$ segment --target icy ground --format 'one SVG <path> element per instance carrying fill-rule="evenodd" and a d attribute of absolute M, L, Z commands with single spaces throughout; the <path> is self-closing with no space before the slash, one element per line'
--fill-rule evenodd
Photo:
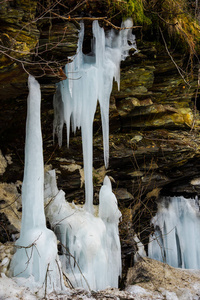
<path fill-rule="evenodd" d="M 167 297 L 164 296 L 165 292 L 164 294 L 159 296 L 157 292 L 148 291 L 137 285 L 128 287 L 129 292 L 124 291 L 120 291 L 117 289 L 109 289 L 99 292 L 89 292 L 82 289 L 78 289 L 70 290 L 69 288 L 65 294 L 60 294 L 52 293 L 46 296 L 44 290 L 39 290 L 31 291 L 23 286 L 19 286 L 14 279 L 9 278 L 4 275 L 3 277 L 0 277 L 0 299 L 2 300 L 6 299 L 7 300 L 16 300 L 21 299 L 26 300 L 45 299 L 52 300 L 57 299 L 61 300 L 68 299 L 66 300 L 75 299 L 85 299 L 83 300 L 92 299 L 102 299 L 100 300 L 107 299 L 139 299 L 137 300 L 144 299 L 164 299 L 173 300 L 178 299 L 176 296 L 175 298 L 171 297 L 175 294 L 169 292 L 166 293 Z"/>
<path fill-rule="evenodd" d="M 30 289 L 23 286 L 20 286 L 20 282 L 17 283 L 15 279 L 6 277 L 6 274 L 1 274 L 0 281 L 0 300 L 19 300 L 17 299 L 26 300 L 46 299 L 49 300 L 58 300 L 85 299 L 83 300 L 92 299 L 108 300 L 111 299 L 117 300 L 123 299 L 127 299 L 144 300 L 142 299 L 151 300 L 149 299 L 158 300 L 162 299 L 169 300 L 198 300 L 200 296 L 200 280 L 195 282 L 193 277 L 199 277 L 200 273 L 199 271 L 186 270 L 190 278 L 186 279 L 181 274 L 182 270 L 178 269 L 174 269 L 180 271 L 180 276 L 182 279 L 182 285 L 176 286 L 176 278 L 172 278 L 175 283 L 171 285 L 174 291 L 168 289 L 168 287 L 164 288 L 165 284 L 160 286 L 156 286 L 154 282 L 149 282 L 149 288 L 144 288 L 138 285 L 131 285 L 126 288 L 123 292 L 113 288 L 104 290 L 99 292 L 89 292 L 85 290 L 77 288 L 78 289 L 67 289 L 64 294 L 59 294 L 53 293 L 46 295 L 44 290 L 37 290 L 37 287 L 34 291 L 30 291 Z M 25 284 L 21 282 L 21 284 Z"/>
<path fill-rule="evenodd" d="M 169 300 L 200 300 L 200 270 L 193 270 L 174 268 L 161 262 L 148 258 L 137 259 L 139 260 L 134 266 L 128 270 L 126 286 L 125 290 L 121 291 L 117 289 L 112 288 L 96 292 L 90 292 L 80 288 L 72 289 L 66 288 L 64 293 L 60 294 L 52 293 L 48 295 L 45 295 L 45 289 L 39 289 L 36 287 L 31 290 L 27 286 L 33 286 L 32 279 L 25 283 L 26 279 L 18 278 L 9 278 L 6 276 L 8 273 L 8 266 L 11 258 L 14 252 L 14 243 L 8 242 L 10 243 L 0 244 L 0 300 L 27 300 L 44 299 L 51 300 L 90 299 L 110 300 L 108 299 L 133 299 L 140 300 L 144 299 L 149 300 L 151 299 L 156 300 L 162 299 Z M 136 283 L 135 286 L 131 284 Z"/>

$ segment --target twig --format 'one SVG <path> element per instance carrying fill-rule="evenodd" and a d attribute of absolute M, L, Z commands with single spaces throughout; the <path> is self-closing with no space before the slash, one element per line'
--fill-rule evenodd
<path fill-rule="evenodd" d="M 7 205 L 3 207 L 0 207 L 1 209 L 2 210 L 8 207 L 12 206 L 12 204 L 16 202 L 19 198 L 21 195 L 19 195 L 14 201 Z"/>
<path fill-rule="evenodd" d="M 176 26 L 178 23 L 179 22 L 174 23 L 170 23 L 165 20 L 165 19 L 160 16 L 158 12 L 151 11 L 147 10 L 149 12 L 153 14 L 156 14 L 162 21 L 168 25 L 172 26 Z"/>
<path fill-rule="evenodd" d="M 119 31 L 127 29 L 142 28 L 142 26 L 138 26 L 126 27 L 122 27 L 116 26 L 112 23 L 109 21 L 105 19 L 104 22 L 105 22 L 110 25 L 115 29 L 119 30 Z"/>
<path fill-rule="evenodd" d="M 70 217 L 76 213 L 76 211 L 72 213 L 72 214 L 65 217 L 57 222 L 54 226 L 54 227 L 58 225 L 61 225 L 59 224 L 63 222 L 62 221 Z"/>
<path fill-rule="evenodd" d="M 64 272 L 62 273 L 70 287 L 70 288 L 74 289 L 74 287 L 70 280 L 69 279 Z"/>
<path fill-rule="evenodd" d="M 58 144 L 57 144 L 49 158 L 45 164 L 46 165 L 47 165 L 49 161 L 50 161 L 56 150 L 58 146 Z"/>
<path fill-rule="evenodd" d="M 37 251 L 39 256 L 40 256 L 40 255 L 36 246 L 36 243 L 38 239 L 39 239 L 42 234 L 42 232 L 41 232 L 37 239 L 31 244 L 27 246 L 14 245 L 14 247 L 16 247 L 18 249 L 25 249 L 26 254 L 28 259 L 26 263 L 27 266 L 26 267 L 24 270 L 14 276 L 16 277 L 23 273 L 24 272 L 25 272 L 28 267 L 28 265 L 31 259 L 33 252 L 33 247 L 35 247 Z M 31 247 L 31 254 L 29 258 L 28 254 L 27 249 L 30 249 Z"/>
<path fill-rule="evenodd" d="M 45 293 L 44 294 L 45 300 L 47 299 L 47 279 L 49 268 L 50 263 L 48 263 L 47 268 L 47 270 L 45 276 Z"/>
<path fill-rule="evenodd" d="M 60 241 L 61 246 L 65 249 L 69 256 L 73 258 L 74 260 L 74 262 L 77 266 L 80 272 L 80 273 L 84 279 L 87 285 L 90 292 L 91 292 L 91 290 L 88 282 L 86 278 L 82 272 L 79 265 L 78 264 L 75 258 L 69 251 L 66 246 L 64 246 Z M 65 254 L 66 256 L 66 253 Z"/>
<path fill-rule="evenodd" d="M 116 26 L 111 22 L 107 20 L 107 17 L 69 17 L 71 16 L 67 17 L 61 16 L 54 12 L 51 13 L 58 17 L 64 20 L 72 21 L 75 20 L 77 21 L 86 20 L 92 21 L 97 20 L 102 20 L 111 26 L 115 29 L 119 30 L 130 29 L 137 28 L 141 28 L 142 26 L 123 27 Z"/>
<path fill-rule="evenodd" d="M 200 80 L 200 69 L 199 67 L 198 74 L 197 87 L 195 95 L 194 108 L 194 118 L 192 126 L 190 131 L 192 131 L 194 128 L 195 123 L 195 119 L 197 112 L 197 106 L 196 108 L 197 101 L 197 97 L 199 92 Z"/>
<path fill-rule="evenodd" d="M 162 38 L 167 52 L 169 56 L 174 64 L 178 72 L 186 84 L 190 87 L 190 85 L 185 79 L 180 70 L 180 67 L 177 65 L 169 51 L 165 40 L 161 29 L 159 26 L 159 28 L 161 35 Z"/>

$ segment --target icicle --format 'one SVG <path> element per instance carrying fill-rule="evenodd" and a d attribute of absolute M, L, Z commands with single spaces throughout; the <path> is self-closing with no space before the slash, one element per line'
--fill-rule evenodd
<path fill-rule="evenodd" d="M 63 120 L 67 127 L 67 140 L 69 145 L 70 119 L 71 121 L 72 129 L 75 133 L 76 128 L 81 128 L 82 136 L 84 166 L 85 182 L 85 207 L 88 212 L 93 212 L 93 189 L 92 174 L 93 148 L 92 144 L 93 138 L 93 122 L 98 100 L 100 104 L 102 124 L 104 152 L 104 158 L 105 166 L 108 167 L 109 153 L 109 103 L 114 79 L 118 82 L 118 89 L 120 85 L 120 61 L 128 56 L 129 49 L 134 48 L 136 49 L 135 38 L 132 34 L 132 29 L 121 30 L 120 34 L 116 34 L 112 29 L 106 37 L 103 29 L 99 25 L 95 20 L 92 27 L 93 32 L 92 49 L 93 52 L 89 55 L 82 54 L 82 47 L 84 35 L 84 26 L 82 23 L 79 35 L 77 54 L 71 58 L 72 62 L 66 65 L 65 70 L 68 78 L 58 84 L 56 93 L 54 106 L 56 111 L 54 125 L 54 133 L 58 135 L 59 145 L 62 140 L 61 136 L 62 132 L 60 125 L 63 125 Z M 121 25 L 127 27 L 132 26 L 132 21 L 128 20 Z M 60 103 L 60 96 L 61 94 L 63 105 L 63 110 Z M 57 114 L 59 107 L 63 111 L 60 111 L 61 117 Z"/>
<path fill-rule="evenodd" d="M 200 230 L 200 219 L 199 208 L 196 203 L 196 199 L 186 199 L 183 197 L 171 197 L 167 198 L 163 198 L 158 207 L 158 211 L 156 215 L 152 220 L 155 229 L 155 233 L 150 238 L 148 249 L 148 253 L 149 257 L 165 262 L 174 267 L 184 268 L 199 269 L 200 267 L 200 238 L 199 234 Z"/>
<path fill-rule="evenodd" d="M 71 58 L 72 62 L 65 66 L 65 71 L 68 78 L 64 81 L 58 84 L 54 104 L 56 109 L 54 125 L 54 133 L 58 134 L 58 140 L 61 141 L 62 130 L 58 126 L 64 122 L 67 126 L 67 140 L 69 144 L 70 121 L 74 133 L 77 128 L 81 128 L 84 166 L 85 184 L 85 210 L 71 205 L 64 200 L 64 194 L 61 190 L 48 207 L 48 218 L 63 246 L 62 264 L 64 271 L 70 279 L 74 286 L 82 286 L 86 288 L 97 289 L 103 289 L 109 286 L 114 287 L 118 287 L 118 278 L 121 274 L 121 249 L 118 228 L 119 219 L 121 215 L 117 205 L 117 200 L 112 191 L 111 183 L 108 177 L 106 176 L 100 192 L 99 218 L 93 215 L 93 184 L 92 177 L 93 155 L 93 122 L 98 100 L 99 101 L 101 112 L 104 152 L 104 158 L 105 166 L 108 167 L 109 153 L 109 106 L 110 96 L 113 85 L 113 79 L 117 81 L 119 89 L 120 85 L 120 63 L 128 54 L 130 48 L 136 48 L 135 42 L 131 29 L 125 29 L 124 35 L 111 30 L 106 37 L 104 31 L 100 26 L 97 21 L 94 21 L 92 27 L 93 32 L 92 51 L 89 56 L 82 53 L 82 47 L 84 35 L 84 27 L 81 23 L 77 54 Z M 58 109 L 64 105 L 60 117 L 57 113 Z M 130 21 L 122 26 L 131 26 Z M 61 104 L 60 94 L 62 99 Z M 131 43 L 130 47 L 128 41 Z"/>
<path fill-rule="evenodd" d="M 22 188 L 22 222 L 20 236 L 16 243 L 16 252 L 13 257 L 11 264 L 10 271 L 12 276 L 28 278 L 28 277 L 33 276 L 32 283 L 37 282 L 41 287 L 46 281 L 46 289 L 50 291 L 55 290 L 59 290 L 64 287 L 62 276 L 60 276 L 60 264 L 57 253 L 57 240 L 55 234 L 50 230 L 46 228 L 46 223 L 44 211 L 44 173 L 43 156 L 42 139 L 40 117 L 40 109 L 41 97 L 40 86 L 33 76 L 29 76 L 28 82 L 29 88 L 29 95 L 27 101 L 26 141 L 25 144 L 25 163 L 24 176 Z"/>
<path fill-rule="evenodd" d="M 133 22 L 130 18 L 121 23 L 123 24 L 120 26 L 123 28 L 128 28 L 120 31 L 121 37 L 121 46 L 122 56 L 122 60 L 125 60 L 128 55 L 129 57 L 129 50 L 131 49 L 135 49 L 136 53 L 137 51 L 135 39 L 135 35 L 132 34 L 132 30 L 131 27 L 133 26 Z"/>

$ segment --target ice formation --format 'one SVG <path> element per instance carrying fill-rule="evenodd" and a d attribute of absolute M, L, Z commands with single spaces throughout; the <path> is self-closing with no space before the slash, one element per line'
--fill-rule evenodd
<path fill-rule="evenodd" d="M 99 101 L 101 112 L 104 150 L 104 158 L 105 166 L 108 167 L 109 151 L 109 102 L 113 84 L 113 79 L 117 80 L 118 89 L 120 85 L 120 62 L 128 56 L 128 52 L 132 48 L 136 49 L 135 37 L 132 33 L 132 29 L 128 29 L 132 25 L 132 20 L 129 19 L 122 23 L 122 28 L 127 27 L 118 34 L 113 30 L 109 31 L 106 36 L 103 29 L 99 25 L 97 21 L 94 21 L 92 27 L 93 32 L 92 47 L 92 52 L 88 55 L 83 54 L 82 49 L 84 34 L 84 27 L 83 23 L 81 24 L 77 52 L 75 56 L 71 58 L 73 61 L 65 66 L 65 72 L 68 78 L 58 84 L 56 94 L 54 100 L 54 109 L 55 113 L 54 124 L 54 132 L 58 137 L 59 144 L 62 145 L 62 130 L 65 123 L 67 127 L 67 141 L 69 145 L 70 125 L 70 119 L 73 132 L 75 132 L 77 128 L 81 128 L 84 166 L 85 184 L 85 207 L 88 212 L 93 212 L 93 183 L 92 179 L 93 151 L 93 121 L 97 105 L 97 101 Z"/>
<path fill-rule="evenodd" d="M 109 286 L 114 287 L 118 287 L 118 278 L 121 274 L 121 249 L 118 230 L 118 225 L 121 214 L 118 209 L 117 200 L 112 191 L 110 179 L 106 176 L 99 197 L 99 216 L 94 216 L 93 199 L 93 182 L 92 178 L 93 156 L 93 121 L 98 100 L 100 105 L 102 124 L 105 166 L 108 167 L 109 151 L 109 102 L 114 78 L 120 88 L 120 62 L 128 56 L 128 52 L 132 48 L 136 49 L 135 37 L 132 33 L 132 20 L 128 20 L 121 24 L 124 29 L 117 33 L 113 30 L 109 31 L 106 36 L 103 30 L 95 20 L 92 25 L 93 37 L 91 44 L 92 53 L 88 55 L 83 54 L 82 49 L 84 34 L 84 26 L 82 22 L 81 26 L 76 56 L 71 58 L 73 61 L 65 66 L 65 72 L 68 78 L 58 84 L 56 93 L 54 99 L 54 134 L 57 135 L 60 147 L 62 143 L 62 134 L 64 123 L 67 127 L 67 142 L 69 146 L 70 126 L 70 121 L 73 132 L 77 129 L 81 127 L 85 184 L 85 204 L 84 208 L 72 207 L 69 203 L 65 203 L 64 194 L 62 191 L 57 192 L 54 201 L 48 206 L 48 214 L 50 222 L 63 246 L 62 264 L 64 271 L 74 286 L 81 286 L 95 290 L 99 289 L 103 289 Z"/>
<path fill-rule="evenodd" d="M 97 211 L 95 216 L 79 206 L 66 202 L 65 197 L 65 193 L 61 190 L 57 190 L 55 170 L 51 170 L 46 173 L 45 180 L 45 201 L 48 203 L 46 207 L 46 214 L 48 219 L 58 238 L 62 244 L 60 259 L 62 263 L 63 271 L 71 284 L 75 287 L 82 287 L 93 290 L 102 290 L 109 286 L 114 287 L 118 287 L 118 280 L 121 273 L 121 249 L 118 228 L 119 219 L 121 215 L 117 205 L 117 200 L 112 191 L 110 179 L 106 176 L 104 180 L 104 184 L 101 188 L 99 198 L 99 216 Z"/>
<path fill-rule="evenodd" d="M 124 29 L 117 35 L 112 29 L 106 37 L 104 31 L 95 20 L 93 26 L 92 52 L 89 56 L 82 53 L 82 47 L 84 35 L 84 27 L 81 23 L 77 53 L 65 68 L 68 79 L 58 84 L 57 90 L 54 100 L 55 117 L 54 122 L 54 132 L 58 137 L 59 144 L 62 145 L 62 130 L 65 123 L 67 127 L 67 140 L 69 145 L 70 122 L 74 132 L 81 127 L 83 148 L 86 202 L 84 209 L 65 202 L 64 191 L 58 191 L 56 184 L 55 173 L 49 173 L 48 179 L 45 185 L 45 196 L 47 200 L 52 197 L 47 207 L 47 215 L 52 227 L 62 244 L 62 267 L 70 283 L 74 286 L 80 286 L 90 289 L 100 290 L 109 286 L 118 287 L 118 278 L 121 274 L 121 250 L 118 229 L 118 225 L 121 214 L 118 209 L 117 200 L 112 191 L 110 179 L 106 176 L 100 193 L 99 216 L 93 214 L 93 192 L 92 171 L 93 149 L 92 145 L 93 133 L 93 121 L 98 100 L 100 104 L 103 131 L 104 159 L 106 167 L 108 166 L 109 148 L 109 100 L 114 78 L 120 86 L 120 61 L 126 58 L 131 47 L 136 49 L 135 38 L 130 29 Z M 39 83 L 33 77 L 29 75 L 29 89 L 26 130 L 25 159 L 25 166 L 22 193 L 22 226 L 19 240 L 15 243 L 17 250 L 13 258 L 10 269 L 13 276 L 29 278 L 33 277 L 35 282 L 47 285 L 48 289 L 62 288 L 63 284 L 57 252 L 57 241 L 54 233 L 46 228 L 44 209 L 44 193 L 43 186 L 44 182 L 40 109 L 41 95 Z M 132 27 L 132 21 L 127 20 L 121 27 Z"/>
<path fill-rule="evenodd" d="M 33 277 L 33 281 L 41 285 L 45 285 L 48 290 L 62 289 L 63 285 L 62 277 L 60 271 L 60 264 L 57 252 L 57 240 L 55 234 L 50 230 L 46 228 L 46 221 L 44 211 L 44 175 L 43 152 L 41 128 L 40 115 L 41 92 L 39 83 L 30 74 L 28 81 L 29 89 L 29 93 L 27 101 L 26 141 L 25 142 L 25 163 L 24 176 L 22 188 L 22 220 L 20 236 L 16 243 L 16 252 L 13 257 L 10 269 L 11 275 L 15 277 L 23 277 L 27 278 L 31 276 Z"/>
<path fill-rule="evenodd" d="M 134 263 L 136 263 L 141 257 L 145 257 L 147 256 L 146 253 L 143 243 L 142 243 L 136 234 L 135 234 L 133 238 L 137 245 L 137 249 L 138 249 L 136 253 L 134 255 Z"/>
<path fill-rule="evenodd" d="M 186 199 L 183 197 L 166 197 L 159 203 L 157 215 L 152 219 L 152 223 L 154 226 L 155 232 L 150 238 L 148 249 L 148 253 L 149 257 L 160 261 L 165 262 L 174 267 L 193 269 L 200 269 L 200 217 L 198 199 Z"/>

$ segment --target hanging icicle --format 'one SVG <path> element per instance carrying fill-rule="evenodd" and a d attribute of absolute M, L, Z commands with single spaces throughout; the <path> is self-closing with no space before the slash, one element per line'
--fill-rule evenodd
<path fill-rule="evenodd" d="M 130 29 L 121 30 L 119 34 L 112 30 L 105 35 L 104 29 L 99 26 L 98 21 L 94 21 L 92 28 L 93 32 L 92 47 L 92 52 L 88 55 L 83 54 L 82 49 L 84 34 L 84 26 L 82 22 L 79 37 L 77 53 L 72 59 L 72 62 L 65 66 L 65 72 L 68 78 L 58 84 L 56 93 L 54 99 L 54 108 L 55 112 L 54 125 L 54 132 L 58 137 L 60 147 L 62 143 L 62 128 L 65 123 L 67 127 L 67 142 L 69 146 L 70 124 L 71 121 L 72 132 L 76 132 L 76 128 L 81 128 L 84 166 L 85 184 L 85 209 L 91 213 L 93 210 L 93 182 L 92 177 L 93 155 L 93 122 L 97 104 L 97 101 L 99 101 L 101 112 L 104 152 L 104 160 L 106 168 L 108 167 L 109 155 L 109 103 L 114 79 L 120 88 L 120 62 L 126 58 L 130 49 L 132 48 L 136 49 L 135 37 Z M 122 23 L 122 27 L 132 27 L 132 20 L 129 19 Z"/>

